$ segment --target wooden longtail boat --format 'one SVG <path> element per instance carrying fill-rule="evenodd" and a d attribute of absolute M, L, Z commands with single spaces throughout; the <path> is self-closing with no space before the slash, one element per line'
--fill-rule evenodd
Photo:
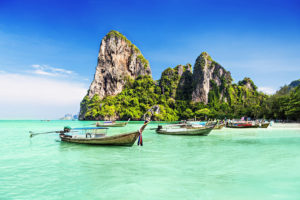
<path fill-rule="evenodd" d="M 118 122 L 120 123 L 116 122 L 102 123 L 97 122 L 96 125 L 98 127 L 125 127 L 128 123 L 130 120 L 130 119 L 126 122 Z"/>
<path fill-rule="evenodd" d="M 143 131 L 147 125 L 149 123 L 145 123 L 141 128 L 140 130 L 134 132 L 121 134 L 111 136 L 107 136 L 98 134 L 89 134 L 77 136 L 73 136 L 62 134 L 60 136 L 61 140 L 65 142 L 75 143 L 84 144 L 96 145 L 117 146 L 132 146 Z"/>
<path fill-rule="evenodd" d="M 271 124 L 268 122 L 266 123 L 262 123 L 260 127 L 261 128 L 269 128 L 267 127 Z"/>
<path fill-rule="evenodd" d="M 251 123 L 229 123 L 225 126 L 228 128 L 258 128 L 259 126 L 258 124 L 254 124 L 254 125 Z"/>
<path fill-rule="evenodd" d="M 222 129 L 225 125 L 226 124 L 216 124 L 214 128 L 215 131 L 217 129 L 218 130 Z"/>
<path fill-rule="evenodd" d="M 210 127 L 206 127 L 188 128 L 162 128 L 162 126 L 158 126 L 158 129 L 157 127 L 156 131 L 158 134 L 171 135 L 178 135 L 195 136 L 205 136 L 207 135 L 213 130 L 214 126 Z"/>

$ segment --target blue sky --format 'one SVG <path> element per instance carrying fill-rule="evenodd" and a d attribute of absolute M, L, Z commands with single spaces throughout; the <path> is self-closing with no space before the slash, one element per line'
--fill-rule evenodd
<path fill-rule="evenodd" d="M 251 77 L 261 90 L 273 92 L 281 86 L 300 78 L 300 11 L 300 3 L 295 0 L 274 0 L 248 1 L 226 0 L 196 1 L 192 0 L 178 1 L 111 1 L 41 0 L 37 1 L 25 0 L 0 0 L 0 96 L 5 96 L 6 100 L 2 100 L 0 118 L 56 118 L 68 112 L 74 113 L 78 112 L 80 100 L 85 93 L 94 75 L 101 38 L 110 30 L 117 30 L 124 34 L 131 41 L 136 44 L 150 63 L 154 78 L 159 79 L 161 73 L 165 68 L 188 63 L 194 64 L 196 58 L 201 52 L 206 51 L 219 63 L 232 73 L 233 78 L 236 82 L 244 77 Z M 65 97 L 64 95 L 73 96 L 70 101 L 60 102 L 59 98 L 53 96 Z M 10 99 L 14 100 L 13 106 L 19 105 L 12 111 L 9 105 Z M 16 100 L 18 95 L 25 98 L 25 102 Z M 9 92 L 10 87 L 15 93 Z M 22 83 L 17 84 L 20 79 Z M 23 107 L 23 111 L 18 110 Z M 45 103 L 36 103 L 40 101 Z"/>

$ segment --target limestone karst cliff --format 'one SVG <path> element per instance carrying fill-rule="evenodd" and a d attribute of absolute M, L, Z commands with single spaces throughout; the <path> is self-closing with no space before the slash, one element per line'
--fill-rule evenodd
<path fill-rule="evenodd" d="M 150 66 L 148 62 L 143 56 L 136 46 L 131 43 L 125 36 L 116 31 L 111 31 L 102 39 L 98 59 L 95 75 L 87 94 L 81 102 L 79 120 L 126 120 L 130 118 L 133 120 L 140 120 L 146 117 L 151 117 L 152 120 L 163 120 L 174 121 L 182 119 L 188 119 L 196 117 L 203 117 L 202 109 L 208 109 L 210 117 L 228 117 L 232 116 L 236 117 L 246 114 L 249 116 L 257 116 L 260 114 L 253 111 L 252 107 L 256 107 L 261 105 L 265 98 L 264 94 L 258 92 L 252 80 L 247 78 L 233 85 L 230 72 L 217 63 L 204 51 L 196 60 L 192 70 L 192 64 L 178 65 L 173 68 L 168 68 L 163 71 L 159 80 L 155 81 L 152 79 Z"/>
<path fill-rule="evenodd" d="M 151 75 L 151 71 L 149 63 L 143 56 L 138 48 L 133 44 L 124 36 L 120 33 L 116 31 L 111 31 L 102 39 L 101 43 L 98 58 L 98 62 L 93 82 L 92 82 L 88 91 L 88 95 L 91 99 L 97 93 L 101 99 L 107 96 L 113 96 L 121 92 L 125 84 L 128 79 L 134 79 L 140 75 Z"/>
<path fill-rule="evenodd" d="M 192 101 L 197 102 L 202 102 L 206 105 L 209 101 L 209 93 L 213 88 L 215 85 L 218 89 L 222 90 L 220 92 L 220 98 L 223 98 L 225 93 L 225 85 L 231 84 L 232 79 L 231 76 L 230 72 L 226 71 L 222 66 L 213 60 L 212 59 L 206 52 L 203 52 L 196 60 L 194 67 L 193 74 L 193 84 Z"/>
<path fill-rule="evenodd" d="M 111 31 L 102 39 L 98 56 L 98 60 L 95 73 L 94 78 L 90 86 L 86 96 L 81 103 L 80 111 L 79 115 L 79 119 L 83 120 L 88 110 L 86 102 L 91 99 L 96 95 L 100 100 L 108 96 L 114 96 L 120 93 L 123 89 L 126 83 L 131 80 L 136 78 L 141 75 L 143 76 L 147 75 L 151 76 L 151 69 L 148 60 L 146 60 L 139 49 L 133 44 L 123 35 L 117 31 Z"/>
<path fill-rule="evenodd" d="M 178 65 L 174 68 L 168 68 L 162 72 L 161 78 L 160 78 L 159 83 L 160 89 L 161 87 L 162 94 L 170 97 L 176 100 L 187 100 L 191 99 L 192 85 L 192 68 L 191 64 L 188 64 L 184 65 Z"/>

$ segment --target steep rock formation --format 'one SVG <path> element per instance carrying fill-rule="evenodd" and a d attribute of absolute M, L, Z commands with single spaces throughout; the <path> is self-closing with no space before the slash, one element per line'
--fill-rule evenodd
<path fill-rule="evenodd" d="M 98 57 L 98 62 L 94 79 L 90 86 L 88 93 L 89 98 L 93 97 L 97 93 L 101 99 L 107 96 L 113 96 L 119 94 L 122 90 L 125 84 L 127 79 L 134 79 L 140 75 L 151 75 L 151 70 L 148 62 L 143 56 L 138 48 L 134 45 L 123 35 L 116 31 L 110 31 L 101 41 L 100 49 Z"/>
<path fill-rule="evenodd" d="M 256 87 L 251 79 L 246 78 L 236 84 L 232 84 L 231 74 L 211 58 L 207 53 L 203 52 L 196 60 L 193 71 L 190 64 L 184 65 L 179 65 L 174 68 L 168 68 L 162 72 L 161 78 L 157 82 L 152 79 L 150 67 L 148 62 L 142 55 L 135 45 L 134 45 L 117 31 L 111 31 L 102 40 L 98 57 L 98 62 L 94 79 L 87 94 L 81 102 L 79 120 L 126 120 L 129 118 L 136 120 L 144 119 L 149 117 L 154 120 L 176 121 L 182 119 L 188 119 L 197 116 L 201 116 L 201 110 L 204 108 L 211 111 L 210 116 L 219 118 L 230 117 L 250 116 L 259 117 L 256 107 L 262 105 L 267 97 L 256 90 Z M 205 106 L 201 104 L 209 104 Z"/>
<path fill-rule="evenodd" d="M 191 95 L 192 75 L 192 68 L 190 64 L 185 64 L 187 65 L 178 65 L 174 68 L 168 68 L 162 72 L 162 73 L 161 77 L 159 81 L 159 85 L 161 88 L 162 94 L 164 94 L 174 99 L 179 100 L 186 100 L 191 99 Z"/>
<path fill-rule="evenodd" d="M 189 100 L 191 99 L 192 89 L 194 89 L 190 86 L 192 86 L 192 68 L 191 64 L 188 64 L 184 66 L 182 65 L 177 66 L 178 68 L 178 73 L 180 77 L 176 93 L 176 100 Z"/>
<path fill-rule="evenodd" d="M 151 76 L 151 71 L 149 63 L 143 56 L 139 49 L 133 44 L 124 36 L 120 33 L 116 31 L 111 31 L 102 39 L 98 56 L 98 62 L 95 73 L 94 78 L 90 86 L 86 96 L 81 103 L 79 117 L 80 121 L 86 119 L 86 113 L 91 110 L 87 105 L 94 96 L 97 96 L 98 101 L 100 101 L 104 98 L 108 96 L 114 96 L 120 93 L 123 89 L 127 81 L 134 79 L 141 75 L 147 75 Z M 88 118 L 89 120 L 97 118 L 93 116 Z M 100 110 L 97 108 L 93 110 Z"/>
<path fill-rule="evenodd" d="M 238 85 L 241 86 L 245 86 L 247 89 L 252 90 L 256 90 L 257 88 L 257 87 L 251 79 L 247 77 L 246 76 L 243 80 L 238 82 Z"/>
<path fill-rule="evenodd" d="M 219 99 L 223 98 L 226 91 L 226 86 L 230 84 L 232 80 L 230 72 L 226 71 L 223 67 L 216 62 L 212 60 L 212 58 L 205 52 L 203 52 L 196 60 L 194 67 L 192 80 L 193 78 L 193 84 L 192 101 L 195 102 L 202 102 L 206 105 L 209 101 L 209 92 L 214 89 L 218 89 L 220 94 Z M 226 99 L 223 100 L 226 101 Z"/>

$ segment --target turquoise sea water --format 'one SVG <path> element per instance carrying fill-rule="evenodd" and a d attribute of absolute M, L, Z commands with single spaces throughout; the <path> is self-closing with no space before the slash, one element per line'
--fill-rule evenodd
<path fill-rule="evenodd" d="M 300 199 L 300 125 L 294 124 L 283 125 L 278 123 L 267 129 L 228 129 L 216 130 L 206 137 L 171 136 L 159 135 L 149 128 L 158 126 L 152 122 L 143 134 L 144 146 L 122 147 L 104 147 L 62 143 L 56 134 L 40 135 L 30 139 L 28 131 L 43 132 L 41 131 L 59 130 L 66 125 L 73 127 L 87 126 L 94 122 L 64 121 L 52 121 L 48 122 L 34 121 L 0 121 L 0 200 L 13 199 L 41 199 L 45 200 L 60 199 L 73 200 L 90 199 L 135 200 L 139 199 L 148 200 L 190 200 L 207 199 L 212 200 L 259 199 L 268 200 L 285 199 Z M 108 134 L 114 134 L 122 130 L 130 131 L 137 130 L 142 124 L 138 122 L 131 122 L 127 127 L 110 129 Z"/>

